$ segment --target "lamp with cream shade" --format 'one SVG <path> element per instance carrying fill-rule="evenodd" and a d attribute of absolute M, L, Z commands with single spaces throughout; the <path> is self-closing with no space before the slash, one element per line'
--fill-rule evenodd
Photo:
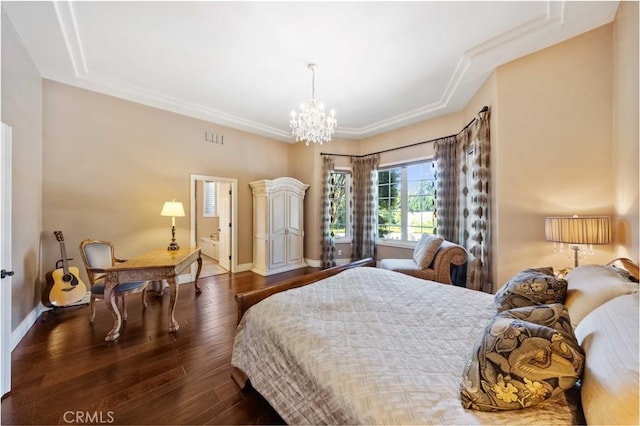
<path fill-rule="evenodd" d="M 574 267 L 578 266 L 579 253 L 583 245 L 589 245 L 589 249 L 588 253 L 593 254 L 592 245 L 601 245 L 610 244 L 611 236 L 610 220 L 608 216 L 579 216 L 575 215 L 564 217 L 547 217 L 545 220 L 545 232 L 546 240 L 556 243 L 561 243 L 561 251 L 563 242 L 568 244 L 570 249 L 574 250 Z"/>
<path fill-rule="evenodd" d="M 168 246 L 168 250 L 177 250 L 180 248 L 175 239 L 175 217 L 184 217 L 185 214 L 182 202 L 176 202 L 174 198 L 172 201 L 165 202 L 160 214 L 163 216 L 172 217 L 172 226 L 171 230 L 172 234 L 172 239 L 170 245 Z"/>

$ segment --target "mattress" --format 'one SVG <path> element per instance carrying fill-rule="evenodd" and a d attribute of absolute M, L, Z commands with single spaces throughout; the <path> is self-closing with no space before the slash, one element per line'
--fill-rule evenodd
<path fill-rule="evenodd" d="M 237 330 L 231 364 L 245 373 L 256 390 L 261 393 L 286 422 L 292 424 L 571 424 L 575 422 L 575 406 L 564 394 L 528 409 L 491 413 L 467 410 L 462 407 L 459 396 L 461 375 L 475 340 L 495 314 L 492 295 L 449 285 L 444 285 L 377 268 L 359 268 L 348 270 L 313 284 L 276 294 L 251 307 L 242 318 Z"/>

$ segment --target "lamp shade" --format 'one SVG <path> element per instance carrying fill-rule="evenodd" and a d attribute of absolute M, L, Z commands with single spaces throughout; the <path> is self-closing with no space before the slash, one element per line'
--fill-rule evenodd
<path fill-rule="evenodd" d="M 589 244 L 600 245 L 609 244 L 611 239 L 610 218 L 606 216 L 586 216 L 582 217 L 576 216 L 572 217 L 547 217 L 545 220 L 545 232 L 546 240 L 556 242 L 571 244 Z"/>
<path fill-rule="evenodd" d="M 170 201 L 165 202 L 161 212 L 161 216 L 176 217 L 184 217 L 185 214 L 182 202 Z"/>

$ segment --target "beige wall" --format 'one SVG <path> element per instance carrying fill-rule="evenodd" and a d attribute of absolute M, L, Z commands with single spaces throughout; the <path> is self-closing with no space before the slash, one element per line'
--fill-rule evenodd
<path fill-rule="evenodd" d="M 630 258 L 640 263 L 639 191 L 639 164 L 640 160 L 639 147 L 640 143 L 639 126 L 639 73 L 638 69 L 639 59 L 639 2 L 621 2 L 617 14 L 613 29 L 614 48 L 613 53 L 613 109 L 614 113 L 613 130 L 614 153 L 613 164 L 615 191 L 616 196 L 614 202 L 617 219 L 614 229 L 614 238 L 617 243 L 617 256 Z"/>
<path fill-rule="evenodd" d="M 43 211 L 42 200 L 43 177 L 42 172 L 42 85 L 40 76 L 10 22 L 2 11 L 2 28 L 1 41 L 2 63 L 1 75 L 2 95 L 2 121 L 12 128 L 12 253 L 12 265 L 2 265 L 2 267 L 12 268 L 15 273 L 12 279 L 12 322 L 11 327 L 14 331 L 35 307 L 41 298 L 40 283 L 39 245 Z"/>
<path fill-rule="evenodd" d="M 105 239 L 114 242 L 118 257 L 127 258 L 167 244 L 170 240 L 170 219 L 159 215 L 164 202 L 173 198 L 184 203 L 186 218 L 176 218 L 176 239 L 180 245 L 188 244 L 190 228 L 189 220 L 190 174 L 238 178 L 238 264 L 252 263 L 252 198 L 248 183 L 255 180 L 274 178 L 288 173 L 288 144 L 180 115 L 51 81 L 45 79 L 43 96 L 44 132 L 44 216 L 43 227 L 47 235 L 58 228 L 64 232 L 69 253 L 81 267 L 78 245 L 83 238 Z M 52 265 L 58 257 L 57 242 L 50 236 L 44 243 L 43 257 L 45 265 Z M 204 130 L 224 135 L 224 145 L 204 142 Z"/>
<path fill-rule="evenodd" d="M 553 253 L 551 244 L 544 240 L 544 217 L 554 215 L 613 215 L 612 123 L 612 25 L 607 25 L 500 67 L 497 71 L 497 94 L 499 114 L 496 130 L 498 152 L 496 160 L 497 216 L 499 231 L 497 243 L 498 260 L 497 279 L 494 289 L 523 267 L 552 265 L 557 268 L 572 266 L 565 254 Z M 604 263 L 613 257 L 613 245 L 598 247 L 596 255 L 587 259 L 588 263 Z"/>
<path fill-rule="evenodd" d="M 317 171 L 315 161 L 319 155 L 321 147 L 314 144 L 307 146 L 303 143 L 289 145 L 289 172 L 288 176 L 293 177 L 305 184 L 310 185 L 305 194 L 304 205 L 304 257 L 307 259 L 318 259 L 321 231 L 316 226 L 321 215 L 319 204 L 321 195 L 319 172 L 315 173 Z"/>

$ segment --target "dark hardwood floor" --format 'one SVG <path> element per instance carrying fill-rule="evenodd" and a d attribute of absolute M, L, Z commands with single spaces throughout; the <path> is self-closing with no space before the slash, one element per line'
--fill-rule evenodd
<path fill-rule="evenodd" d="M 231 355 L 237 316 L 234 294 L 269 285 L 275 282 L 316 270 L 312 268 L 306 268 L 265 278 L 249 272 L 200 278 L 201 295 L 196 295 L 192 284 L 180 285 L 175 317 L 181 327 L 177 333 L 168 333 L 169 291 L 161 297 L 151 294 L 147 296 L 148 307 L 143 312 L 140 294 L 129 296 L 128 316 L 118 341 L 108 343 L 103 340 L 113 323 L 111 316 L 102 302 L 98 303 L 96 318 L 92 325 L 89 321 L 89 307 L 85 306 L 60 310 L 43 322 L 36 323 L 12 353 L 12 391 L 1 401 L 1 420 L 3 425 L 37 424 L 282 424 L 283 420 L 254 389 L 241 390 L 231 378 Z"/>

